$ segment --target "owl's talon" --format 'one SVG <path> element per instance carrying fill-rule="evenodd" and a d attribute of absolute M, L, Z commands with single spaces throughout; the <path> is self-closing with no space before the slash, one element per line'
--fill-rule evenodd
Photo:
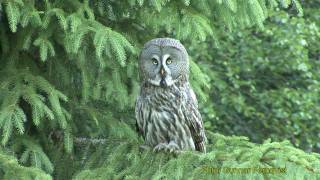
<path fill-rule="evenodd" d="M 141 151 L 145 150 L 149 150 L 150 148 L 150 147 L 144 144 L 143 144 L 139 146 L 139 148 Z"/>
<path fill-rule="evenodd" d="M 158 152 L 162 150 L 166 149 L 167 145 L 167 144 L 164 143 L 160 143 L 154 147 L 153 152 Z"/>
<path fill-rule="evenodd" d="M 169 141 L 171 142 L 167 145 L 167 148 L 168 152 L 175 154 L 176 154 L 176 151 L 177 153 L 180 149 L 178 145 L 173 141 Z"/>

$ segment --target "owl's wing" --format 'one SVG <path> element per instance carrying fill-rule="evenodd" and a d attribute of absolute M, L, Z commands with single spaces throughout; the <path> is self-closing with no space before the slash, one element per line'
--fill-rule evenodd
<path fill-rule="evenodd" d="M 200 112 L 198 110 L 198 106 L 196 97 L 192 89 L 190 88 L 188 91 L 188 97 L 186 110 L 184 113 L 185 119 L 186 117 L 187 123 L 189 128 L 195 145 L 195 149 L 198 151 L 202 152 L 206 152 L 205 144 L 206 140 L 205 132 L 204 130 L 203 123 Z"/>
<path fill-rule="evenodd" d="M 142 125 L 141 125 L 143 121 L 143 117 L 142 106 L 140 97 L 138 97 L 135 104 L 135 109 L 136 125 L 135 123 L 137 133 L 142 136 L 143 136 L 144 139 L 144 134 L 143 132 Z"/>

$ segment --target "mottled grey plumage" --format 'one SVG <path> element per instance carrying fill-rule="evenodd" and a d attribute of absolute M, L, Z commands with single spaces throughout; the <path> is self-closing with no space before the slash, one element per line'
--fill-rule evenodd
<path fill-rule="evenodd" d="M 196 97 L 188 82 L 189 68 L 188 55 L 186 50 L 182 44 L 177 40 L 169 38 L 157 38 L 146 43 L 139 57 L 139 67 L 141 82 L 141 90 L 136 102 L 136 108 L 137 130 L 143 137 L 145 141 L 145 145 L 153 147 L 156 150 L 167 150 L 171 151 L 190 150 L 195 150 L 205 152 L 205 143 L 206 139 L 202 121 L 198 108 Z"/>

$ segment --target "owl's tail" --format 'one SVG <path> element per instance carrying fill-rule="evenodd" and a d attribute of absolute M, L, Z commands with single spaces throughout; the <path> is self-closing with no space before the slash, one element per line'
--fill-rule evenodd
<path fill-rule="evenodd" d="M 205 142 L 203 141 L 199 142 L 196 142 L 195 145 L 195 149 L 200 152 L 206 153 L 206 151 Z"/>
<path fill-rule="evenodd" d="M 204 129 L 200 129 L 200 132 L 196 135 L 199 135 L 195 137 L 197 138 L 194 138 L 195 145 L 195 149 L 198 151 L 205 153 L 206 153 L 206 149 L 205 144 L 207 141 L 207 139 L 205 135 Z"/>

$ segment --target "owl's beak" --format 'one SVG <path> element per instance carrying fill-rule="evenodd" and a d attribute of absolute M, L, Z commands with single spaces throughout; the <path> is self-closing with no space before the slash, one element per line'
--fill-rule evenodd
<path fill-rule="evenodd" d="M 165 86 L 166 88 L 167 84 L 165 78 L 166 74 L 164 68 L 162 67 L 160 67 L 160 75 L 161 77 L 160 86 L 164 88 Z"/>
<path fill-rule="evenodd" d="M 160 70 L 160 75 L 163 77 L 165 75 L 165 71 L 163 67 L 161 67 Z"/>

